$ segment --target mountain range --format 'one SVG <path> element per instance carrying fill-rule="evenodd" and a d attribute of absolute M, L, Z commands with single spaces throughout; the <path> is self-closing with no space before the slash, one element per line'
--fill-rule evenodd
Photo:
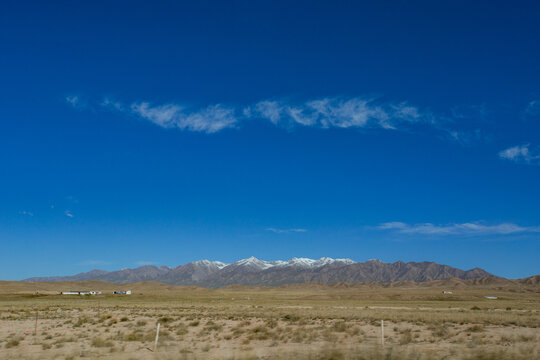
<path fill-rule="evenodd" d="M 115 283 L 128 283 L 140 281 L 156 281 L 176 285 L 193 285 L 214 288 L 230 285 L 271 286 L 317 282 L 328 284 L 342 282 L 352 283 L 365 282 L 374 282 L 387 283 L 399 281 L 408 281 L 421 282 L 454 278 L 469 279 L 492 277 L 498 277 L 479 268 L 464 271 L 447 265 L 442 265 L 432 262 L 403 262 L 385 263 L 378 260 L 369 260 L 365 262 L 358 262 L 348 259 L 335 259 L 324 257 L 317 260 L 305 258 L 294 258 L 287 261 L 265 261 L 252 257 L 229 264 L 217 261 L 201 260 L 193 262 L 173 268 L 165 266 L 160 267 L 148 265 L 132 269 L 124 269 L 116 271 L 95 270 L 70 276 L 36 277 L 26 279 L 23 281 L 43 281 L 47 282 L 100 280 Z"/>

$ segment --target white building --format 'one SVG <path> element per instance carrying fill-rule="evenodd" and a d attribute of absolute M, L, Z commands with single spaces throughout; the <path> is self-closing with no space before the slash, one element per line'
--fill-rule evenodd
<path fill-rule="evenodd" d="M 61 292 L 62 295 L 97 295 L 101 294 L 101 291 L 64 291 L 66 292 Z"/>
<path fill-rule="evenodd" d="M 131 290 L 126 290 L 128 291 L 113 291 L 113 294 L 122 295 L 130 295 L 132 294 Z"/>

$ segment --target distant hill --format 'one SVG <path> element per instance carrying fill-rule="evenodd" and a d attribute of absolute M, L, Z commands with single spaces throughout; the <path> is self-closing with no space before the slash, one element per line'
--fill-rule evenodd
<path fill-rule="evenodd" d="M 540 289 L 540 274 L 526 278 L 520 279 L 507 279 L 496 277 L 489 277 L 469 279 L 462 279 L 454 278 L 421 282 L 407 281 L 399 281 L 387 283 L 371 282 L 348 283 L 344 282 L 332 283 L 306 283 L 286 284 L 274 287 L 264 286 L 229 285 L 216 290 L 197 286 L 172 285 L 154 281 L 146 281 L 121 284 L 101 281 L 68 281 L 46 282 L 12 281 L 0 281 L 0 295 L 7 294 L 26 294 L 57 295 L 60 291 L 77 290 L 98 290 L 110 293 L 114 290 L 132 290 L 135 295 L 167 295 L 182 296 L 198 294 L 205 296 L 211 294 L 221 294 L 225 291 L 239 292 L 248 291 L 272 292 L 277 291 L 305 291 L 308 295 L 311 290 L 316 290 L 316 299 L 336 297 L 342 298 L 367 299 L 379 298 L 381 290 L 388 290 L 391 297 L 402 296 L 409 298 L 414 296 L 401 290 L 412 290 L 427 291 L 428 296 L 438 298 L 441 290 L 451 290 L 455 292 L 452 296 L 483 298 L 486 293 L 503 296 L 500 292 L 525 293 L 538 293 Z M 393 288 L 398 292 L 390 292 Z"/>
<path fill-rule="evenodd" d="M 212 288 L 234 285 L 261 286 L 277 286 L 289 284 L 318 283 L 326 284 L 371 282 L 382 283 L 405 282 L 426 282 L 436 280 L 444 280 L 454 278 L 461 279 L 500 278 L 479 268 L 468 270 L 463 270 L 446 265 L 442 265 L 432 262 L 404 262 L 384 263 L 378 260 L 371 260 L 364 262 L 355 262 L 349 259 L 340 259 L 322 258 L 318 260 L 303 258 L 296 258 L 286 261 L 265 261 L 252 257 L 230 264 L 226 264 L 218 261 L 200 260 L 173 268 L 166 267 L 144 266 L 133 269 L 124 269 L 116 271 L 110 271 L 96 270 L 71 276 L 35 277 L 23 280 L 29 282 L 89 281 L 96 280 L 122 284 L 143 281 L 156 281 L 174 285 L 193 285 Z M 527 279 L 531 284 L 539 282 L 537 278 L 532 277 Z"/>

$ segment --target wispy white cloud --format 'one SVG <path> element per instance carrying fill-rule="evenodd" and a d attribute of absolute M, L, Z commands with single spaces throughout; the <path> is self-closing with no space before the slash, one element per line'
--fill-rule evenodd
<path fill-rule="evenodd" d="M 34 213 L 29 211 L 23 210 L 24 211 L 20 211 L 19 214 L 28 216 L 33 217 L 34 215 Z"/>
<path fill-rule="evenodd" d="M 136 117 L 164 128 L 173 128 L 197 132 L 214 133 L 227 129 L 239 127 L 243 122 L 256 120 L 269 122 L 275 125 L 288 128 L 301 127 L 313 127 L 322 129 L 337 128 L 345 129 L 354 128 L 375 128 L 398 131 L 416 132 L 430 129 L 441 137 L 464 144 L 469 144 L 483 135 L 477 130 L 469 130 L 459 129 L 456 122 L 465 117 L 463 109 L 452 109 L 449 116 L 436 115 L 427 109 L 423 109 L 404 101 L 399 102 L 385 101 L 375 97 L 358 96 L 356 97 L 325 97 L 300 101 L 288 99 L 266 99 L 247 106 L 215 104 L 204 107 L 198 107 L 177 103 L 154 104 L 147 101 L 142 101 L 125 104 L 108 97 L 97 103 L 97 108 L 111 110 Z M 79 96 L 71 96 L 65 100 L 74 106 L 80 102 Z"/>
<path fill-rule="evenodd" d="M 505 235 L 525 233 L 540 233 L 540 226 L 529 227 L 525 227 L 510 223 L 504 223 L 492 225 L 476 222 L 456 224 L 440 225 L 436 225 L 431 223 L 411 224 L 400 222 L 388 222 L 379 225 L 377 228 L 381 230 L 390 230 L 405 234 L 434 235 L 466 235 L 470 236 L 479 235 Z"/>
<path fill-rule="evenodd" d="M 80 103 L 80 100 L 78 96 L 66 96 L 65 99 L 65 101 L 69 104 L 73 106 L 75 106 Z"/>
<path fill-rule="evenodd" d="M 65 210 L 64 212 L 65 216 L 70 217 L 68 218 L 73 218 L 74 216 L 71 212 L 70 210 Z"/>
<path fill-rule="evenodd" d="M 110 98 L 106 97 L 105 97 L 99 105 L 104 108 L 107 108 L 118 111 L 125 111 L 124 105 L 120 102 Z"/>
<path fill-rule="evenodd" d="M 323 128 L 329 128 L 333 127 L 346 128 L 380 127 L 386 129 L 396 129 L 400 124 L 413 123 L 427 119 L 427 113 L 423 114 L 417 107 L 410 105 L 405 102 L 399 103 L 379 103 L 375 99 L 359 97 L 347 98 L 332 97 L 311 100 L 301 103 L 273 100 L 264 100 L 244 109 L 243 114 L 250 118 L 258 118 L 267 120 L 274 124 L 309 126 Z"/>
<path fill-rule="evenodd" d="M 81 98 L 80 96 L 76 95 L 67 95 L 69 96 L 65 96 L 64 100 L 65 100 L 67 104 L 68 104 L 72 107 L 78 109 L 84 108 L 86 104 L 85 103 Z"/>
<path fill-rule="evenodd" d="M 235 114 L 235 109 L 226 107 L 219 104 L 209 106 L 203 109 L 193 111 L 179 105 L 173 104 L 158 105 L 154 106 L 147 102 L 132 103 L 130 107 L 132 113 L 159 126 L 166 128 L 176 128 L 193 131 L 211 133 L 217 132 L 226 128 L 234 127 L 238 120 Z"/>
<path fill-rule="evenodd" d="M 511 147 L 499 152 L 499 157 L 503 159 L 513 161 L 519 163 L 536 164 L 540 164 L 540 152 L 530 148 L 530 144 L 524 144 Z"/>
<path fill-rule="evenodd" d="M 243 113 L 244 117 L 248 118 L 252 118 L 258 115 L 276 125 L 281 121 L 281 115 L 284 110 L 284 106 L 277 101 L 269 100 L 265 100 L 259 102 L 251 107 L 247 107 L 243 109 Z"/>
<path fill-rule="evenodd" d="M 281 234 L 288 233 L 302 233 L 307 232 L 307 229 L 300 228 L 282 229 L 274 228 L 270 227 L 272 228 L 267 228 L 264 230 L 269 231 L 275 233 Z"/>

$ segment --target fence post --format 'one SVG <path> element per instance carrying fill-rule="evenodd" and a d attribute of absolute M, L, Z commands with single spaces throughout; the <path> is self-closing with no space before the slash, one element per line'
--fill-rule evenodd
<path fill-rule="evenodd" d="M 37 335 L 38 319 L 38 310 L 36 310 L 35 324 L 35 328 L 34 335 Z"/>
<path fill-rule="evenodd" d="M 381 344 L 384 348 L 384 320 L 381 320 Z"/>
<path fill-rule="evenodd" d="M 153 352 L 156 352 L 157 350 L 158 339 L 159 337 L 160 323 L 157 323 L 156 337 L 155 338 L 154 348 Z"/>

